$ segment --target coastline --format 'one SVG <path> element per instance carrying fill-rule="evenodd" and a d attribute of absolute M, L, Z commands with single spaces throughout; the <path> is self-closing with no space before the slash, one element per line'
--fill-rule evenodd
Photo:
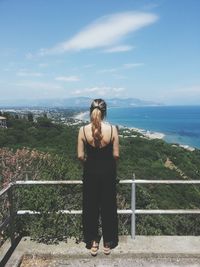
<path fill-rule="evenodd" d="M 124 138 L 131 137 L 135 137 L 137 136 L 133 134 L 133 131 L 138 133 L 141 134 L 141 138 L 145 138 L 150 140 L 157 139 L 161 139 L 165 141 L 165 142 L 170 143 L 163 139 L 167 136 L 164 133 L 147 130 L 139 128 L 125 126 L 123 125 L 118 125 L 119 129 L 122 129 L 123 131 L 123 135 L 120 136 Z M 73 115 L 73 119 L 85 122 L 89 121 L 89 111 L 85 111 L 79 113 L 74 116 Z M 178 146 L 190 151 L 194 151 L 196 148 L 193 147 L 186 144 L 169 143 L 172 145 L 174 146 Z M 125 136 L 124 134 L 125 132 Z"/>
<path fill-rule="evenodd" d="M 133 127 L 129 127 L 121 125 L 118 125 L 119 128 L 124 130 L 128 129 L 126 130 L 137 132 L 150 139 L 163 139 L 165 135 L 165 134 L 159 132 L 155 132 L 138 128 Z M 89 115 L 89 111 L 84 111 L 79 113 L 73 117 L 74 119 L 79 120 L 84 122 L 88 121 Z"/>
<path fill-rule="evenodd" d="M 136 132 L 140 134 L 144 137 L 148 138 L 149 139 L 162 139 L 166 136 L 165 135 L 164 133 L 156 132 L 151 131 L 139 128 L 131 127 L 120 125 L 118 125 L 120 129 L 132 131 Z"/>
<path fill-rule="evenodd" d="M 84 118 L 89 115 L 89 111 L 83 111 L 85 112 L 81 112 L 73 116 L 73 119 L 84 121 L 88 121 Z"/>

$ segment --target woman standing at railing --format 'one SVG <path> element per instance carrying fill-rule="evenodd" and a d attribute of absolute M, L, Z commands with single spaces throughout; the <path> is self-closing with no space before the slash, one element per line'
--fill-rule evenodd
<path fill-rule="evenodd" d="M 99 248 L 100 236 L 98 231 L 99 229 L 99 216 L 101 215 L 103 241 L 103 250 L 106 255 L 110 254 L 111 250 L 118 245 L 118 223 L 116 197 L 116 161 L 119 157 L 119 143 L 118 132 L 116 127 L 104 122 L 103 119 L 105 118 L 107 109 L 105 101 L 101 99 L 94 99 L 90 108 L 90 117 L 91 123 L 80 128 L 78 138 L 78 148 L 77 146 L 78 157 L 83 163 L 83 217 L 82 215 L 84 242 L 86 243 L 86 248 L 90 249 L 92 256 L 96 256 Z"/>

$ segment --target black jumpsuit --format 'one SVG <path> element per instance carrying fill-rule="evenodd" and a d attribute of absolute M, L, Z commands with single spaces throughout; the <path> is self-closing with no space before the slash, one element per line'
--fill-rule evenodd
<path fill-rule="evenodd" d="M 112 129 L 111 125 L 111 136 L 109 144 L 101 148 L 90 145 L 87 141 L 84 126 L 83 129 L 85 137 L 85 147 L 87 155 L 87 159 L 84 163 L 83 178 L 83 214 L 82 218 L 83 228 L 84 241 L 86 244 L 86 248 L 91 248 L 91 241 L 95 239 L 98 243 L 101 238 L 98 231 L 99 219 L 99 215 L 101 215 L 102 229 L 103 239 L 104 243 L 109 242 L 111 248 L 117 247 L 118 243 L 118 220 L 117 215 L 116 192 L 116 162 L 113 156 Z"/>

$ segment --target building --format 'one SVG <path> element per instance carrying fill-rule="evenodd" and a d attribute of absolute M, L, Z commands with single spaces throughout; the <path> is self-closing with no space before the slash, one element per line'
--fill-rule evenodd
<path fill-rule="evenodd" d="M 6 119 L 6 117 L 0 116 L 0 128 L 7 128 Z"/>

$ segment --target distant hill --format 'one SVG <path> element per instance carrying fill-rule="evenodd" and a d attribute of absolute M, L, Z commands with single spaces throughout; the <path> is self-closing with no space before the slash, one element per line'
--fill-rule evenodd
<path fill-rule="evenodd" d="M 47 99 L 32 99 L 4 100 L 0 100 L 0 107 L 53 107 L 60 107 L 64 108 L 75 107 L 83 108 L 88 107 L 93 99 L 94 98 L 84 97 L 74 97 L 70 98 L 66 98 L 60 99 L 61 98 Z M 147 101 L 135 98 L 113 98 L 107 99 L 105 98 L 106 101 L 109 107 L 124 107 L 145 106 L 152 106 L 163 105 L 163 104 L 152 101 Z"/>
<path fill-rule="evenodd" d="M 113 99 L 108 99 L 107 102 L 111 108 L 111 106 L 114 107 L 126 107 L 143 106 L 154 106 L 163 105 L 163 104 L 152 101 L 147 101 L 135 98 L 127 98 L 123 99 L 117 98 L 111 98 Z"/>

